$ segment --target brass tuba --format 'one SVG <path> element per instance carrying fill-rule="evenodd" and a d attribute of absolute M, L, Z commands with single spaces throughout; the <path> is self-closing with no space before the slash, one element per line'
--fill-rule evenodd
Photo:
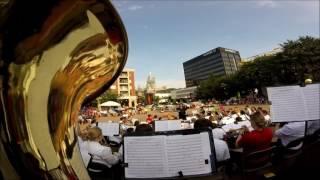
<path fill-rule="evenodd" d="M 116 79 L 124 67 L 128 53 L 128 44 L 127 35 L 123 24 L 116 10 L 108 0 L 10 0 L 0 2 L 0 118 L 0 164 L 1 176 L 5 179 L 17 179 L 21 178 L 36 179 L 90 179 L 81 157 L 75 132 L 75 125 L 78 119 L 78 114 L 82 105 L 93 100 L 107 89 Z"/>

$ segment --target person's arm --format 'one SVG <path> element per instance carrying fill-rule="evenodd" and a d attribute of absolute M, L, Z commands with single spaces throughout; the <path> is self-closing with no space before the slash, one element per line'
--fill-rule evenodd
<path fill-rule="evenodd" d="M 243 128 L 238 137 L 237 138 L 235 145 L 236 148 L 241 148 L 242 147 L 242 143 L 244 134 L 249 132 L 248 128 L 245 126 L 241 127 Z"/>
<path fill-rule="evenodd" d="M 235 143 L 235 147 L 237 148 L 241 148 L 242 147 L 241 143 L 242 145 L 241 140 L 242 142 L 242 135 L 240 134 L 237 138 L 236 142 Z"/>
<path fill-rule="evenodd" d="M 111 150 L 111 148 L 107 147 L 105 147 L 101 152 L 101 154 L 99 156 L 105 160 L 107 162 L 112 165 L 117 164 L 119 161 L 119 155 L 117 154 L 113 154 Z"/>

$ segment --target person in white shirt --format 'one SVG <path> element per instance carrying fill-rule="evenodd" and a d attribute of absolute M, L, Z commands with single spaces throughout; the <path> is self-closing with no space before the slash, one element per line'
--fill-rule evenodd
<path fill-rule="evenodd" d="M 223 140 L 224 137 L 226 133 L 222 128 L 215 128 L 212 130 L 213 138 Z"/>
<path fill-rule="evenodd" d="M 218 139 L 213 136 L 214 141 L 214 145 L 215 149 L 217 162 L 225 161 L 229 159 L 230 159 L 230 155 L 228 147 L 226 142 L 222 140 Z M 194 124 L 194 129 L 211 128 L 213 128 L 213 126 L 212 122 L 206 119 L 198 119 Z"/>
<path fill-rule="evenodd" d="M 92 154 L 93 158 L 92 161 L 98 163 L 103 164 L 110 168 L 114 165 L 118 164 L 121 155 L 121 151 L 120 153 L 112 153 L 112 151 L 110 147 L 101 144 L 105 144 L 101 129 L 98 127 L 93 127 L 88 130 L 88 141 L 86 145 L 87 152 L 90 154 Z"/>
<path fill-rule="evenodd" d="M 250 120 L 250 117 L 246 114 L 244 110 L 241 110 L 240 113 L 240 117 L 243 121 L 248 120 Z"/>
<path fill-rule="evenodd" d="M 78 125 L 77 130 L 78 136 L 77 141 L 78 139 L 79 148 L 83 161 L 86 167 L 87 167 L 90 159 L 90 155 L 88 153 L 87 148 L 87 144 L 88 134 L 87 129 L 82 129 L 84 130 L 80 131 L 80 127 Z"/>
<path fill-rule="evenodd" d="M 221 124 L 219 125 L 226 124 L 224 125 L 229 124 L 236 122 L 235 121 L 235 119 L 231 117 L 227 116 L 226 116 L 222 118 L 219 123 Z"/>
<path fill-rule="evenodd" d="M 290 122 L 286 124 L 279 129 L 275 131 L 275 136 L 279 138 L 281 142 L 282 146 L 286 147 L 289 143 L 300 138 L 304 137 L 305 133 L 305 122 Z M 289 149 L 296 150 L 302 147 L 302 141 L 300 144 L 294 147 L 292 147 Z"/>

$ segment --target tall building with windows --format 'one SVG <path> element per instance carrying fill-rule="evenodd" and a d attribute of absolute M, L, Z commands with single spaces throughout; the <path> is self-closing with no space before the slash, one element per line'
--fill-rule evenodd
<path fill-rule="evenodd" d="M 112 85 L 110 89 L 116 93 L 119 97 L 118 99 L 121 104 L 127 106 L 131 107 L 135 107 L 137 104 L 137 97 L 135 93 L 135 71 L 136 70 L 132 69 L 125 68 L 120 75 L 113 85 Z"/>
<path fill-rule="evenodd" d="M 241 58 L 239 52 L 235 50 L 219 47 L 211 50 L 194 58 L 183 63 L 184 72 L 186 84 L 186 87 L 198 86 L 200 82 L 209 78 L 210 75 L 219 76 L 229 75 L 235 73 L 240 67 Z"/>

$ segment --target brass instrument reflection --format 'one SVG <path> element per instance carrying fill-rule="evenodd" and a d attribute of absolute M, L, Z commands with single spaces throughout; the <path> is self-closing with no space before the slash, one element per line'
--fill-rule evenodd
<path fill-rule="evenodd" d="M 18 1 L 7 3 L 10 5 L 0 8 L 5 8 L 6 15 L 0 17 L 0 58 L 1 78 L 1 106 L 0 111 L 1 119 L 0 123 L 1 133 L 0 155 L 6 159 L 1 163 L 8 168 L 0 167 L 5 178 L 14 178 L 27 175 L 31 178 L 86 179 L 88 175 L 82 161 L 76 141 L 77 140 L 74 128 L 82 104 L 91 101 L 107 89 L 113 83 L 124 67 L 128 52 L 128 44 L 126 32 L 119 16 L 110 2 L 101 0 L 73 0 L 40 2 L 31 0 L 27 2 Z M 34 8 L 35 6 L 44 8 L 29 14 L 25 14 L 23 8 Z M 21 17 L 20 23 L 25 18 L 35 18 L 28 24 L 18 24 Z"/>

